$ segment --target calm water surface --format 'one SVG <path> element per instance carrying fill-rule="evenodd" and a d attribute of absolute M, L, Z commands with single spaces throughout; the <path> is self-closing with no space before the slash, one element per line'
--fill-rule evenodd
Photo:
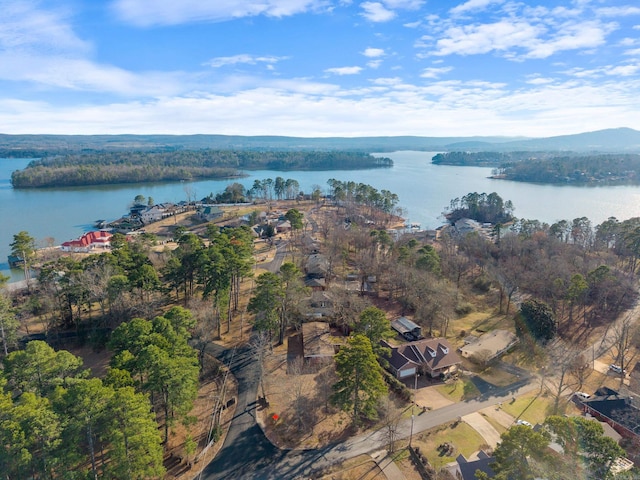
<path fill-rule="evenodd" d="M 429 163 L 435 152 L 411 152 L 403 151 L 384 154 L 394 160 L 394 167 L 387 169 L 309 172 L 250 171 L 246 177 L 236 181 L 250 188 L 256 179 L 281 177 L 297 179 L 303 192 L 309 192 L 314 184 L 327 189 L 327 180 L 332 178 L 369 184 L 380 190 L 385 189 L 397 194 L 409 221 L 420 223 L 423 228 L 435 228 L 443 223 L 442 212 L 452 199 L 474 191 L 489 193 L 495 191 L 505 200 L 511 200 L 515 206 L 515 215 L 521 218 L 536 219 L 550 223 L 560 220 L 586 216 L 596 225 L 612 215 L 621 220 L 640 215 L 640 186 L 588 187 L 537 185 L 489 179 L 491 168 L 440 166 Z M 45 189 L 14 190 L 10 183 L 11 172 L 25 167 L 30 160 L 0 159 L 0 272 L 10 274 L 6 260 L 14 234 L 24 229 L 43 244 L 43 238 L 53 237 L 57 244 L 76 238 L 91 228 L 96 219 L 114 220 L 127 212 L 128 206 L 136 195 L 152 196 L 155 202 L 176 202 L 187 199 L 186 186 L 199 198 L 222 191 L 231 180 L 210 180 L 193 182 L 188 184 L 174 183 Z M 19 272 L 12 272 L 12 278 L 19 278 Z"/>

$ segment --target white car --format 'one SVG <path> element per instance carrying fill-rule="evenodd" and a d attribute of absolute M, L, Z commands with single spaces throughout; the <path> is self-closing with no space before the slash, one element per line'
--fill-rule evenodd
<path fill-rule="evenodd" d="M 574 396 L 581 400 L 586 400 L 590 398 L 592 396 L 588 394 L 583 392 L 574 392 Z"/>
<path fill-rule="evenodd" d="M 611 364 L 609 367 L 609 370 L 617 374 L 621 375 L 626 374 L 626 370 L 623 370 L 620 366 L 615 364 Z"/>
<path fill-rule="evenodd" d="M 516 423 L 517 425 L 521 425 L 526 426 L 530 428 L 533 428 L 532 424 L 529 422 L 525 420 L 519 419 Z"/>

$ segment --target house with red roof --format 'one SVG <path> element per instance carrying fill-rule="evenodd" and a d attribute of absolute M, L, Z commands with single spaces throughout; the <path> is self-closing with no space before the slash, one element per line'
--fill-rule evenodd
<path fill-rule="evenodd" d="M 92 231 L 85 234 L 78 239 L 62 243 L 61 246 L 61 250 L 66 252 L 87 253 L 99 248 L 104 249 L 110 247 L 110 241 L 112 234 L 106 231 Z"/>

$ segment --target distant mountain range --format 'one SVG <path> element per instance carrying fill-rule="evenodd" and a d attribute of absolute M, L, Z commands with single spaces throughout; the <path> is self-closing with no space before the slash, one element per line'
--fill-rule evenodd
<path fill-rule="evenodd" d="M 628 128 L 616 128 L 578 134 L 539 138 L 511 137 L 431 137 L 409 136 L 369 137 L 338 137 L 314 138 L 274 136 L 181 135 L 16 135 L 0 134 L 0 157 L 34 157 L 70 153 L 134 150 L 151 151 L 217 149 L 230 150 L 328 151 L 333 150 L 369 152 L 388 152 L 402 150 L 437 151 L 541 151 L 611 153 L 640 153 L 640 131 Z"/>

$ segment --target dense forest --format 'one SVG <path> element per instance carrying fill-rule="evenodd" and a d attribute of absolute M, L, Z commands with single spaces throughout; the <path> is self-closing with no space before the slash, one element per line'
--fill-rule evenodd
<path fill-rule="evenodd" d="M 640 180 L 638 173 L 640 166 L 640 155 L 634 154 L 606 154 L 588 155 L 578 154 L 574 152 L 566 152 L 561 155 L 551 152 L 449 152 L 436 154 L 432 159 L 432 163 L 442 165 L 494 167 L 493 176 L 497 178 L 524 182 L 547 183 L 567 183 L 587 185 L 604 184 L 612 185 L 619 184 L 637 184 Z"/>
<path fill-rule="evenodd" d="M 78 154 L 46 158 L 32 161 L 25 169 L 12 173 L 12 185 L 17 188 L 93 185 L 121 183 L 138 183 L 154 181 L 172 181 L 214 178 L 227 178 L 241 175 L 242 169 L 303 170 L 324 170 L 390 167 L 393 163 L 391 159 L 374 157 L 368 154 L 349 152 L 266 152 L 243 150 L 236 151 L 218 150 L 201 150 L 195 151 L 180 150 L 163 152 L 119 152 Z"/>
<path fill-rule="evenodd" d="M 525 162 L 509 163 L 502 166 L 495 172 L 497 177 L 518 181 L 542 183 L 602 184 L 636 184 L 640 182 L 638 172 L 640 168 L 640 155 L 630 154 L 620 154 L 618 155 L 571 156 L 558 156 L 551 159 L 531 159 Z"/>
<path fill-rule="evenodd" d="M 528 161 L 554 158 L 558 153 L 541 151 L 534 152 L 528 151 L 500 152 L 490 151 L 471 152 L 467 151 L 452 151 L 454 152 L 439 153 L 432 158 L 432 163 L 440 165 L 468 166 L 489 167 L 501 167 L 506 164 L 516 163 Z M 572 153 L 566 153 L 566 157 L 578 154 Z"/>
<path fill-rule="evenodd" d="M 445 216 L 453 225 L 458 219 L 467 218 L 483 223 L 503 224 L 513 220 L 513 213 L 514 207 L 511 201 L 507 200 L 506 203 L 495 191 L 489 194 L 473 192 L 462 197 L 451 200 L 449 210 L 445 212 Z"/>

